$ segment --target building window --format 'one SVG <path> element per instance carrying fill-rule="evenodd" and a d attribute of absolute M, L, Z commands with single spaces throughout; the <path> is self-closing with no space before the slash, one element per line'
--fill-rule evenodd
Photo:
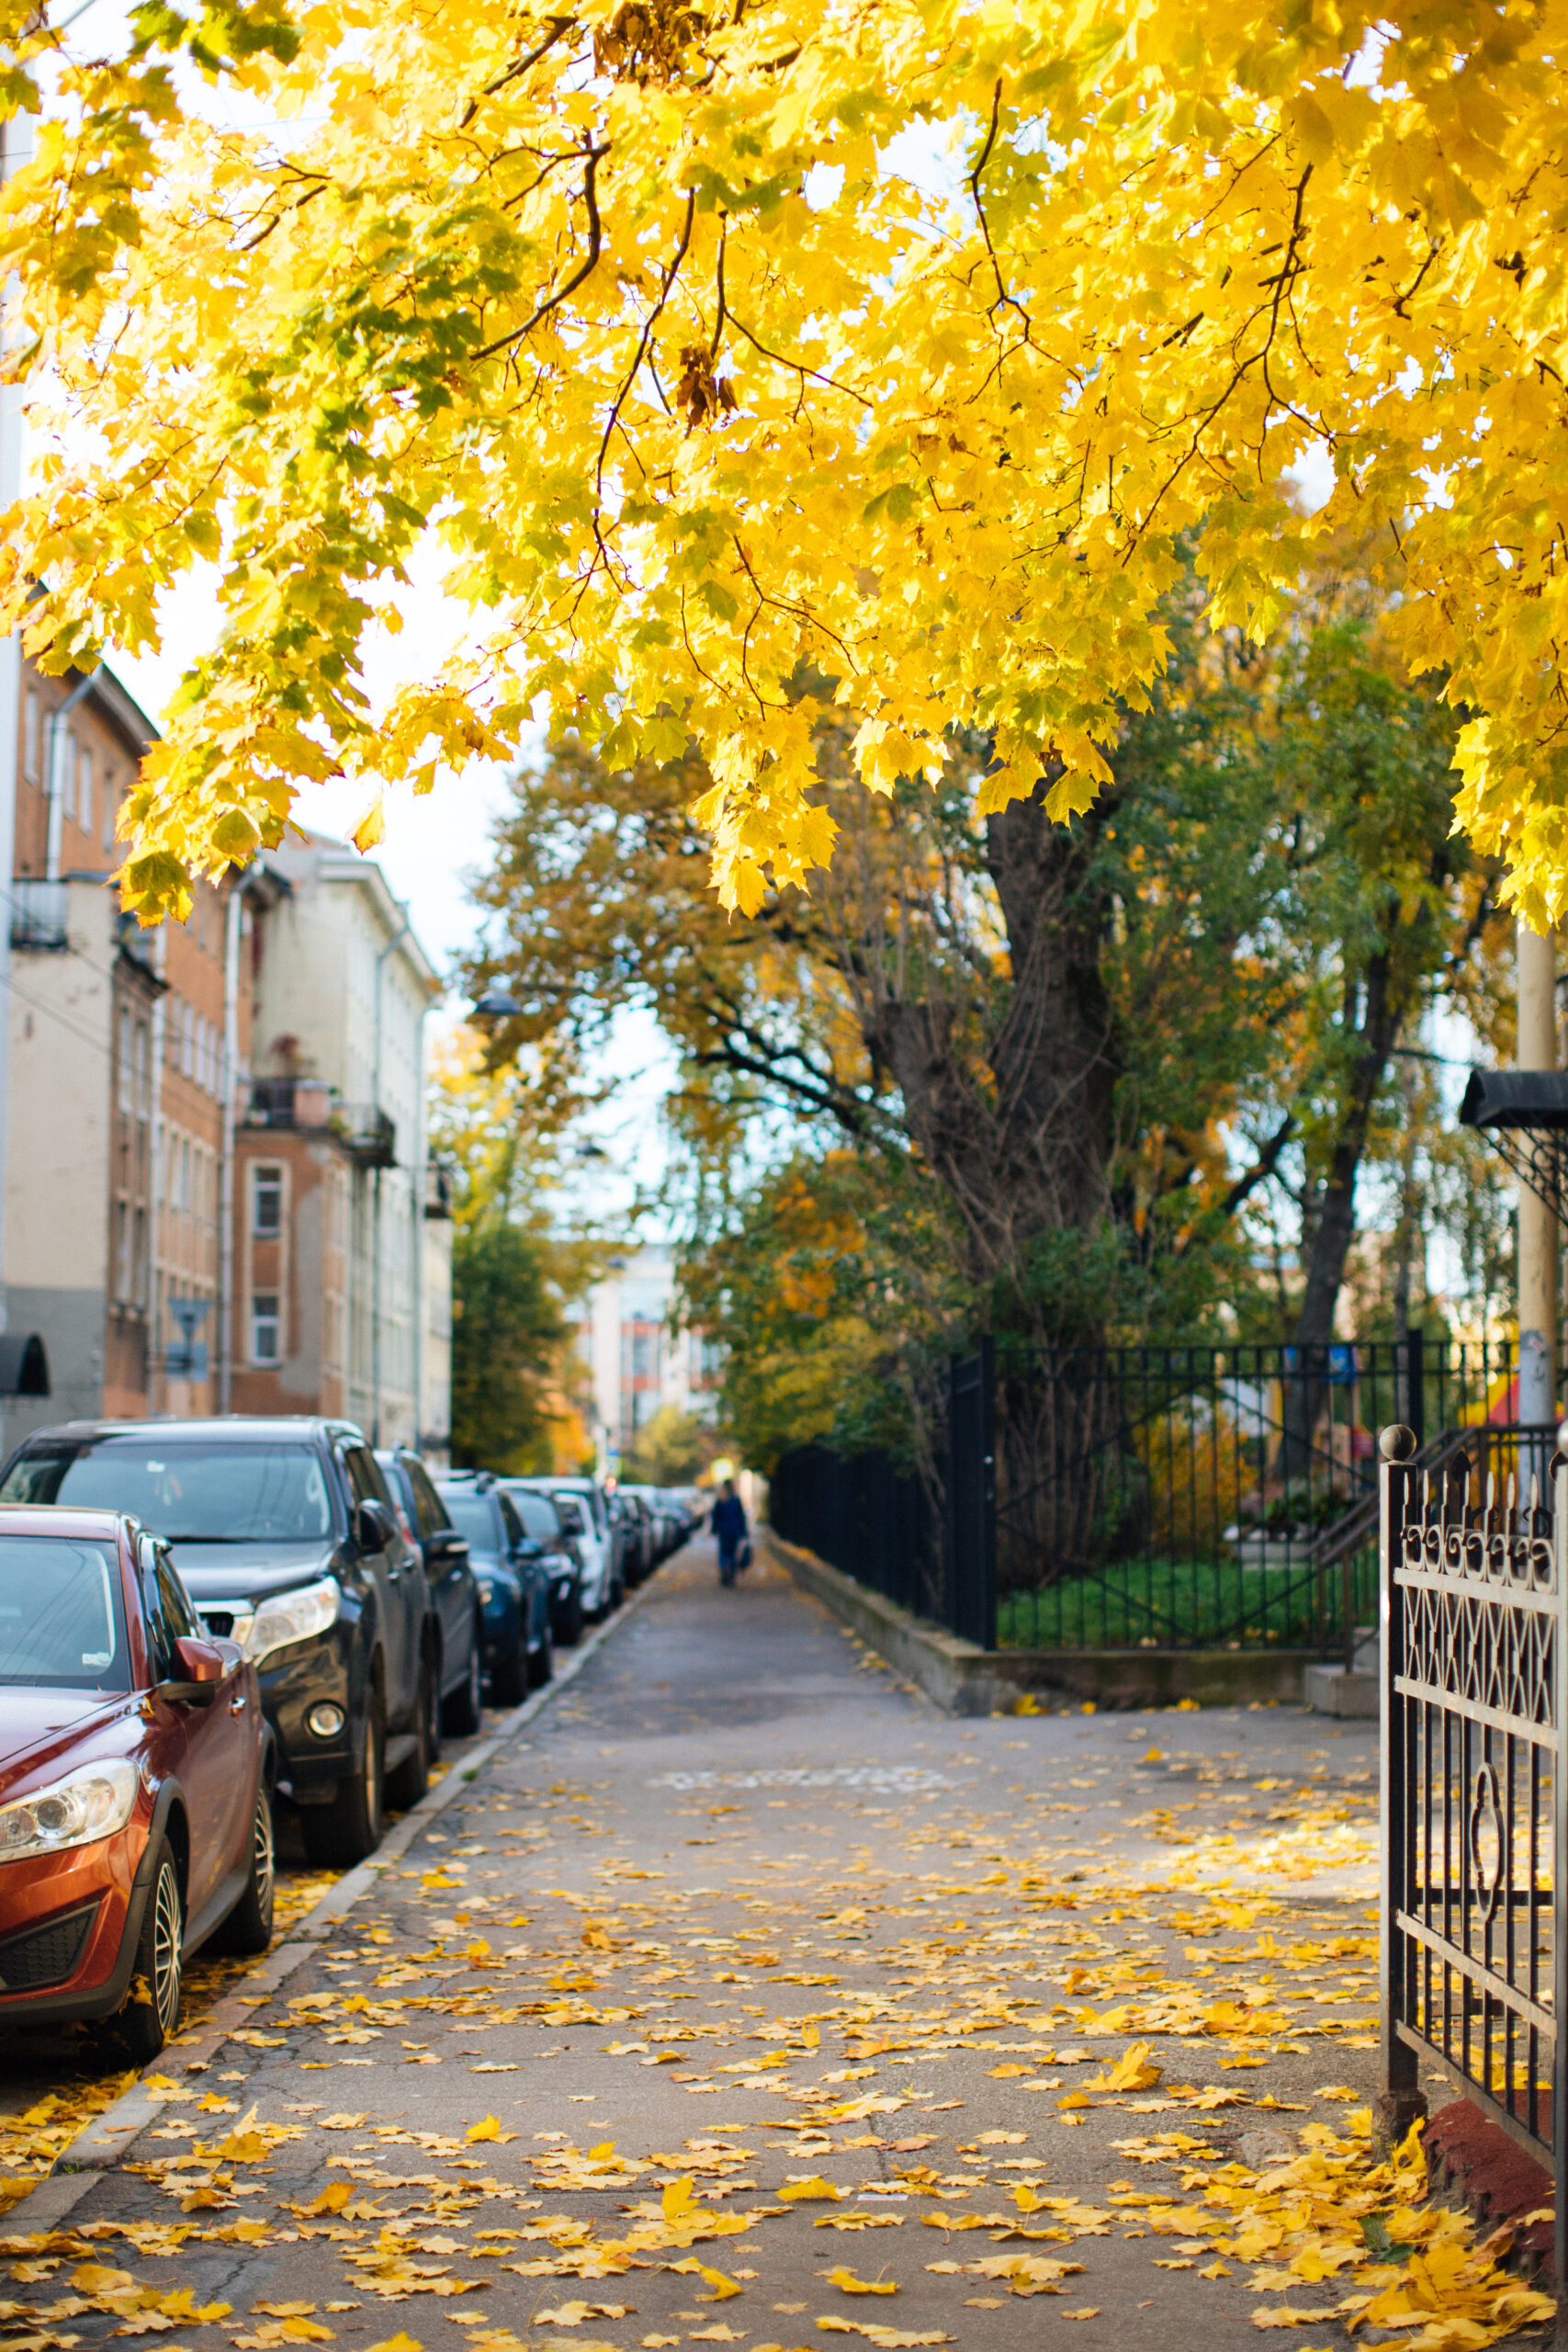
<path fill-rule="evenodd" d="M 112 854 L 115 846 L 115 830 L 118 807 L 118 789 L 116 770 L 106 765 L 103 782 L 102 807 L 102 842 L 105 854 Z"/>
<path fill-rule="evenodd" d="M 78 813 L 79 820 L 85 831 L 91 833 L 93 823 L 94 763 L 92 750 L 84 746 L 78 752 Z"/>
<path fill-rule="evenodd" d="M 39 781 L 40 711 L 39 696 L 36 688 L 29 687 L 25 697 L 23 736 L 23 773 L 27 780 L 35 784 Z"/>
<path fill-rule="evenodd" d="M 62 794 L 64 817 L 73 820 L 75 813 L 76 782 L 76 747 L 74 735 L 67 729 L 63 754 L 63 774 L 62 779 Z"/>
<path fill-rule="evenodd" d="M 261 1366 L 276 1365 L 279 1360 L 280 1343 L 279 1299 L 277 1294 L 270 1293 L 253 1293 L 251 1312 L 252 1332 L 251 1356 L 253 1363 Z"/>
<path fill-rule="evenodd" d="M 122 1006 L 118 1013 L 119 1078 L 119 1109 L 128 1114 L 133 1108 L 134 1073 L 131 1017 L 129 1008 Z"/>
<path fill-rule="evenodd" d="M 256 1167 L 254 1172 L 252 1229 L 254 1237 L 259 1239 L 276 1238 L 281 1231 L 283 1205 L 283 1173 L 280 1167 Z"/>
<path fill-rule="evenodd" d="M 186 1001 L 181 1009 L 182 1043 L 180 1066 L 182 1074 L 188 1079 L 194 1076 L 195 1017 L 194 1007 Z"/>

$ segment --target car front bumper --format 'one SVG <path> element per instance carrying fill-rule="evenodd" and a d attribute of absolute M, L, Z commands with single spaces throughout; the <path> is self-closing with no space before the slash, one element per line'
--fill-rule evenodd
<path fill-rule="evenodd" d="M 90 2020 L 114 2015 L 123 2004 L 134 1964 L 153 1859 L 150 1809 L 142 1803 L 124 1830 L 66 1853 L 21 1859 L 0 1865 L 0 2023 Z"/>

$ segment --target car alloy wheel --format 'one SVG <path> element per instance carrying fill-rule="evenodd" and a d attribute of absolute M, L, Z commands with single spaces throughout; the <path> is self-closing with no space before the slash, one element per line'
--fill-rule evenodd
<path fill-rule="evenodd" d="M 179 2013 L 181 1988 L 182 1910 L 176 1871 L 172 1859 L 165 1859 L 159 1869 L 153 1891 L 153 1911 L 151 1947 L 152 2007 L 164 2041 L 174 2032 Z"/>
<path fill-rule="evenodd" d="M 258 1781 L 257 1800 L 253 1828 L 253 1882 L 259 1904 L 270 1917 L 275 1890 L 276 1864 L 276 1843 L 272 1808 L 265 1782 Z"/>

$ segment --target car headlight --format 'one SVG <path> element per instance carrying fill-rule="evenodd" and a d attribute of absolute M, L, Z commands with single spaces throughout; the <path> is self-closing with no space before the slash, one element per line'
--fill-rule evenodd
<path fill-rule="evenodd" d="M 338 1621 L 343 1595 L 336 1579 L 330 1576 L 260 1600 L 243 1645 L 246 1655 L 258 1665 L 277 1650 L 326 1632 Z"/>
<path fill-rule="evenodd" d="M 0 1861 L 63 1850 L 93 1843 L 124 1827 L 135 1805 L 139 1779 L 135 1765 L 128 1760 L 113 1760 L 82 1770 L 24 1798 L 0 1807 Z"/>
<path fill-rule="evenodd" d="M 481 1577 L 477 1579 L 477 1587 L 482 1604 L 488 1607 L 492 1600 L 494 1589 L 493 1580 L 485 1577 Z"/>

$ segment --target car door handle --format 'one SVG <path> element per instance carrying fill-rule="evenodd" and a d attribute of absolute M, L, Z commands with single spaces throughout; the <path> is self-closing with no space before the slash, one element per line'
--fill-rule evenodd
<path fill-rule="evenodd" d="M 248 1703 L 247 1697 L 242 1692 L 233 1698 L 231 1702 L 230 1711 L 232 1715 L 242 1714 L 245 1710 Z"/>

